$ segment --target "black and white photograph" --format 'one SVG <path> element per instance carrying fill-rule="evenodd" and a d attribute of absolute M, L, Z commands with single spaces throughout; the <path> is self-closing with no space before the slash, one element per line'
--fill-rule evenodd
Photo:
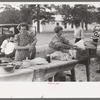
<path fill-rule="evenodd" d="M 86 83 L 86 84 L 90 83 L 95 82 L 95 83 L 100 82 L 100 2 L 82 2 L 84 3 L 78 2 L 54 2 L 50 3 L 42 2 L 9 2 L 2 2 L 0 5 L 0 80 L 0 84 L 4 82 L 6 84 L 12 83 L 20 84 L 18 83 L 27 84 L 41 84 L 43 83 L 48 84 L 44 87 L 46 88 L 50 86 L 46 86 L 51 85 L 55 86 L 60 85 L 64 83 L 63 88 L 66 83 L 69 87 L 72 87 L 68 85 L 72 84 L 76 86 L 75 82 L 79 84 L 82 83 Z M 45 98 L 44 93 L 47 94 L 47 97 L 58 97 L 53 95 L 50 96 L 45 92 L 53 90 L 53 87 L 51 87 L 51 90 L 43 90 L 44 94 L 41 94 L 41 98 Z M 23 96 L 18 97 L 27 97 L 26 94 Z M 97 96 L 98 98 L 98 93 Z"/>

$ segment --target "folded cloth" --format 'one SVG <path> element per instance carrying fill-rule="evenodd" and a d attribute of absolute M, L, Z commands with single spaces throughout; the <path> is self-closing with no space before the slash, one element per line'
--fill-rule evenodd
<path fill-rule="evenodd" d="M 48 64 L 48 63 L 45 58 L 38 57 L 36 58 L 31 60 L 31 64 L 34 65 L 34 64 L 37 65 Z"/>
<path fill-rule="evenodd" d="M 69 51 L 69 55 L 70 53 L 71 57 L 75 59 L 76 57 L 76 50 L 72 50 L 74 49 L 70 50 Z"/>
<path fill-rule="evenodd" d="M 71 57 L 72 56 L 68 53 L 64 53 L 60 51 L 56 51 L 50 55 L 52 59 L 61 60 L 69 60 Z"/>

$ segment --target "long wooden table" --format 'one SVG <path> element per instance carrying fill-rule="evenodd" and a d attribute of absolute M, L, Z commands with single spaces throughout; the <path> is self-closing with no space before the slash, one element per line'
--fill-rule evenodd
<path fill-rule="evenodd" d="M 71 73 L 72 81 L 75 81 L 75 73 L 74 69 L 75 65 L 79 62 L 77 60 L 65 61 L 60 61 L 54 60 L 56 61 L 52 61 L 50 64 L 46 65 L 41 65 L 43 66 L 40 65 L 36 67 L 40 67 L 35 69 L 34 70 L 33 80 L 31 81 L 44 81 L 51 77 L 52 77 L 57 73 L 62 71 L 66 71 L 71 70 Z M 55 79 L 51 80 L 54 81 L 54 80 Z"/>
<path fill-rule="evenodd" d="M 78 61 L 78 60 L 62 61 L 57 60 L 53 60 L 51 63 L 43 65 L 33 65 L 27 68 L 15 69 L 14 73 L 11 73 L 7 74 L 9 73 L 3 74 L 4 73 L 0 74 L 0 81 L 2 82 L 6 81 L 4 82 L 11 82 L 9 81 L 18 82 L 30 82 L 28 81 L 33 82 L 37 82 L 35 81 L 41 82 L 45 81 L 49 78 L 54 76 L 54 75 L 60 71 L 66 71 L 70 70 L 71 72 L 72 81 L 75 81 L 75 73 L 74 68 L 76 64 L 81 63 L 83 63 Z M 87 80 L 88 82 L 89 80 L 89 65 L 87 62 L 86 64 Z"/>

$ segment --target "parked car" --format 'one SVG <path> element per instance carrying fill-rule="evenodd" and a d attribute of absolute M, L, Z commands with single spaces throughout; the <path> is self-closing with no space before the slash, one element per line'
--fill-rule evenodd
<path fill-rule="evenodd" d="M 19 33 L 18 29 L 17 28 L 18 24 L 0 24 L 0 46 L 4 40 L 8 37 L 14 36 L 14 35 Z"/>
<path fill-rule="evenodd" d="M 7 37 L 9 37 L 14 36 L 14 35 L 19 33 L 18 29 L 17 28 L 18 24 L 0 24 L 0 47 L 2 43 Z M 29 29 L 32 31 L 34 31 L 35 36 L 36 34 L 36 27 L 34 26 L 29 25 Z"/>

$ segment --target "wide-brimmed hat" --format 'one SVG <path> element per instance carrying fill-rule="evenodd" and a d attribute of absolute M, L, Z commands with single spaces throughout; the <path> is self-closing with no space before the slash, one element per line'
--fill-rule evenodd
<path fill-rule="evenodd" d="M 93 32 L 93 33 L 91 37 L 91 39 L 98 39 L 99 36 L 98 31 L 97 31 Z"/>
<path fill-rule="evenodd" d="M 62 30 L 64 29 L 60 26 L 56 26 L 54 29 L 55 33 L 57 33 L 61 30 Z"/>

